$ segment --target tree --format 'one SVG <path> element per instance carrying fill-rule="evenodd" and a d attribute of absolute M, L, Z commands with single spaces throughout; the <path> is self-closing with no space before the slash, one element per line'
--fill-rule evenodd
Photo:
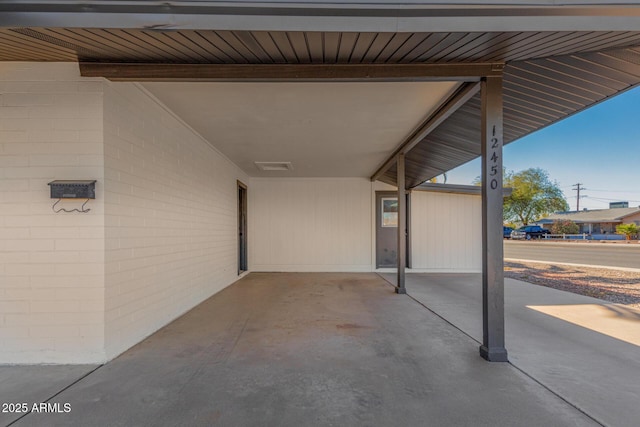
<path fill-rule="evenodd" d="M 447 183 L 447 176 L 446 172 L 441 175 L 443 180 L 442 183 L 445 184 Z M 428 182 L 433 183 L 438 183 L 438 176 L 437 176 L 428 180 Z"/>
<path fill-rule="evenodd" d="M 627 240 L 631 240 L 632 236 L 637 235 L 640 230 L 636 224 L 632 223 L 628 223 L 630 224 L 620 224 L 616 226 L 616 233 L 619 234 L 625 235 L 626 239 Z"/>
<path fill-rule="evenodd" d="M 551 234 L 577 234 L 579 231 L 579 226 L 575 222 L 568 220 L 555 220 L 551 226 Z"/>
<path fill-rule="evenodd" d="M 509 172 L 504 175 L 504 186 L 512 188 L 512 194 L 504 199 L 503 215 L 505 221 L 519 221 L 524 225 L 528 225 L 532 221 L 554 212 L 568 210 L 569 206 L 562 192 L 555 181 L 551 181 L 547 172 L 539 168 L 530 168 L 517 173 Z"/>

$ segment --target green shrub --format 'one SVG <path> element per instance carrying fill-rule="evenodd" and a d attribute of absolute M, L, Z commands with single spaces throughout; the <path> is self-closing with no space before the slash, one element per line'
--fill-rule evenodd
<path fill-rule="evenodd" d="M 568 220 L 557 220 L 552 223 L 550 230 L 552 234 L 575 234 L 579 233 L 579 226 L 575 222 Z"/>
<path fill-rule="evenodd" d="M 635 224 L 631 223 L 629 224 L 620 224 L 616 226 L 616 233 L 619 234 L 625 235 L 625 236 L 627 240 L 631 240 L 632 237 L 637 235 L 640 230 L 639 229 Z"/>

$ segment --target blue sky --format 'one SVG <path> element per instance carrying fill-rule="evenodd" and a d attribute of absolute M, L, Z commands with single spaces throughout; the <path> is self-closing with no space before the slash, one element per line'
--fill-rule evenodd
<path fill-rule="evenodd" d="M 572 210 L 576 210 L 576 192 L 571 190 L 574 183 L 582 183 L 586 189 L 581 193 L 580 208 L 596 209 L 609 208 L 609 201 L 629 201 L 629 206 L 640 206 L 640 87 L 638 87 L 507 145 L 504 149 L 504 166 L 511 171 L 518 171 L 533 167 L 544 168 L 563 191 Z M 477 159 L 449 172 L 447 182 L 453 184 L 471 184 L 474 178 L 480 175 L 480 161 Z"/>

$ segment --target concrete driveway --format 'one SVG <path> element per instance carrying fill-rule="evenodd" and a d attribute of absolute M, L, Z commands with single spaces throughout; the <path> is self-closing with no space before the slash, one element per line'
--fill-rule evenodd
<path fill-rule="evenodd" d="M 86 375 L 81 368 L 74 375 L 65 367 L 0 367 L 0 397 L 3 402 L 21 401 L 69 404 L 71 412 L 18 415 L 3 413 L 0 425 L 15 421 L 15 426 L 86 426 L 90 425 L 135 426 L 316 426 L 580 426 L 597 425 L 593 420 L 508 363 L 488 363 L 478 356 L 478 343 L 406 295 L 396 295 L 390 285 L 376 274 L 337 274 L 253 273 L 211 298 L 111 362 Z M 46 382 L 50 387 L 35 387 Z M 61 378 L 54 378 L 57 369 Z"/>
<path fill-rule="evenodd" d="M 510 363 L 605 426 L 638 427 L 640 421 L 640 311 L 621 305 L 510 279 L 505 279 L 505 322 L 506 342 Z M 480 343 L 482 337 L 482 280 L 480 274 L 409 274 L 406 279 L 408 294 Z M 395 281 L 395 275 L 384 275 L 390 282 Z"/>

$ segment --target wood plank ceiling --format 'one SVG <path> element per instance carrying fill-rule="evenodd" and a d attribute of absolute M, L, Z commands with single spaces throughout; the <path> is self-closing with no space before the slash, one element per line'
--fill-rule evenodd
<path fill-rule="evenodd" d="M 95 62 L 251 64 L 378 64 L 505 62 L 504 82 L 505 120 L 505 144 L 512 141 L 630 88 L 640 83 L 640 32 L 506 32 L 462 33 L 393 33 L 233 31 L 31 28 L 0 28 L 0 61 L 72 61 Z M 479 156 L 480 128 L 480 100 L 478 94 L 417 145 L 407 156 L 407 187 L 412 188 L 422 182 Z M 379 179 L 395 185 L 395 168 L 391 168 Z"/>

